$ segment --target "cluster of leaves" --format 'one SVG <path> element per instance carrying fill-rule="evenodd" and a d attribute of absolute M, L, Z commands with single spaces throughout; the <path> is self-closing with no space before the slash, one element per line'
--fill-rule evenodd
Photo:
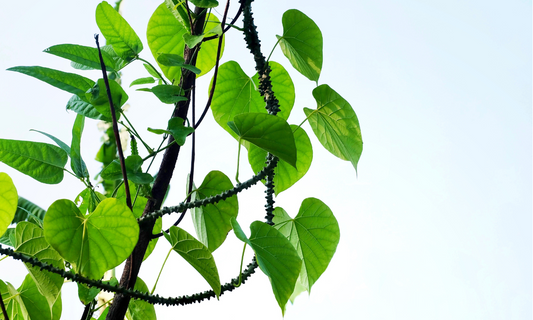
<path fill-rule="evenodd" d="M 153 93 L 163 104 L 189 103 L 193 96 L 181 87 L 187 76 L 201 77 L 216 68 L 211 83 L 209 104 L 216 122 L 248 150 L 248 161 L 258 175 L 265 167 L 265 159 L 280 159 L 266 178 L 267 188 L 276 195 L 287 190 L 305 175 L 311 165 L 313 154 L 311 142 L 302 125 L 307 120 L 322 146 L 338 158 L 350 161 L 355 169 L 363 149 L 358 120 L 350 104 L 326 84 L 318 85 L 323 57 L 321 31 L 311 18 L 297 10 L 288 10 L 282 17 L 283 34 L 277 36 L 279 46 L 293 67 L 304 76 L 317 84 L 312 93 L 317 103 L 316 109 L 303 109 L 304 119 L 299 126 L 288 123 L 295 101 L 294 84 L 285 68 L 277 62 L 267 61 L 266 68 L 249 77 L 234 60 L 219 65 L 224 45 L 223 38 L 229 27 L 210 11 L 219 4 L 214 0 L 167 0 L 154 11 L 148 23 L 147 38 L 149 47 L 158 67 L 141 58 L 143 44 L 126 20 L 105 0 L 96 8 L 96 22 L 108 45 L 98 48 L 69 44 L 56 45 L 46 49 L 46 53 L 70 60 L 73 67 L 79 70 L 102 69 L 110 77 L 92 80 L 81 75 L 42 67 L 13 67 L 8 70 L 28 75 L 73 94 L 66 108 L 76 113 L 70 145 L 47 133 L 38 131 L 53 140 L 56 145 L 27 141 L 0 139 L 0 161 L 44 184 L 57 184 L 63 180 L 65 171 L 76 177 L 84 185 L 76 199 L 58 199 L 46 211 L 20 196 L 8 174 L 0 173 L 0 244 L 12 247 L 15 252 L 87 279 L 98 280 L 129 257 L 137 245 L 144 215 L 159 217 L 151 230 L 154 235 L 144 255 L 146 260 L 157 244 L 158 234 L 162 234 L 173 250 L 194 267 L 205 279 L 217 297 L 222 293 L 222 286 L 212 253 L 223 244 L 230 230 L 254 251 L 258 266 L 269 277 L 275 298 L 283 312 L 288 300 L 311 288 L 326 269 L 335 252 L 340 236 L 338 223 L 330 209 L 320 199 L 306 198 L 294 218 L 280 207 L 274 208 L 272 221 L 255 221 L 250 226 L 250 236 L 246 235 L 237 221 L 239 207 L 237 195 L 216 201 L 221 194 L 236 188 L 226 174 L 216 170 L 208 173 L 199 187 L 195 187 L 191 177 L 188 193 L 196 237 L 178 226 L 180 218 L 167 230 L 162 229 L 161 213 L 146 212 L 155 176 L 148 171 L 154 158 L 174 145 L 184 146 L 201 122 L 174 116 L 168 120 L 168 128 L 147 130 L 164 136 L 159 147 L 148 146 L 124 112 L 123 107 L 129 98 L 120 81 L 120 71 L 135 61 L 142 61 L 149 74 L 134 81 L 129 85 L 152 85 L 137 90 Z M 0 279 L 2 314 L 5 319 L 59 319 L 61 314 L 61 290 L 64 280 L 62 275 L 43 270 L 26 262 L 27 276 L 19 289 Z M 132 137 L 131 155 L 122 157 L 118 132 L 110 127 L 106 133 L 109 139 L 103 143 L 96 158 L 104 167 L 93 182 L 79 150 L 86 118 L 121 124 Z M 135 299 L 129 303 L 127 316 L 131 319 L 155 319 L 154 305 Z M 263 86 L 268 78 L 280 108 L 278 113 L 265 109 L 266 99 L 258 88 Z M 78 283 L 80 301 L 94 312 L 94 299 L 100 290 Z M 137 277 L 134 290 L 153 293 L 142 280 Z M 194 32 L 193 25 L 203 14 L 205 21 L 199 34 Z M 145 147 L 147 155 L 143 158 L 138 154 L 137 139 Z M 94 183 L 104 185 L 106 192 L 102 194 L 95 191 Z M 193 51 L 194 60 L 185 58 L 185 51 Z M 240 13 L 252 1 L 241 1 Z M 113 278 L 107 283 L 116 287 L 119 283 Z M 256 29 L 244 26 L 245 33 Z M 196 6 L 196 10 L 189 9 L 189 2 Z M 107 317 L 107 308 L 99 318 Z M 71 171 L 65 167 L 69 158 Z"/>

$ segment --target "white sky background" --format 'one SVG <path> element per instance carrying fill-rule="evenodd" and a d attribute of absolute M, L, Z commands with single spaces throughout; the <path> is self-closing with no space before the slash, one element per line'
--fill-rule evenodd
<path fill-rule="evenodd" d="M 328 84 L 352 104 L 361 124 L 364 146 L 357 179 L 353 167 L 329 154 L 317 141 L 308 125 L 304 125 L 314 144 L 314 163 L 306 176 L 291 189 L 281 194 L 275 201 L 294 217 L 304 197 L 317 197 L 331 207 L 341 226 L 341 242 L 329 267 L 313 288 L 311 296 L 301 296 L 287 310 L 285 319 L 532 319 L 532 62 L 531 1 L 338 1 L 324 6 L 322 1 L 256 1 L 253 8 L 265 56 L 269 53 L 282 29 L 281 16 L 286 9 L 297 8 L 313 19 L 323 31 L 325 57 L 319 84 Z M 69 143 L 75 114 L 64 111 L 70 95 L 28 76 L 2 70 L 19 65 L 40 65 L 75 73 L 67 61 L 41 52 L 49 46 L 65 43 L 94 45 L 93 34 L 99 32 L 93 16 L 98 1 L 71 1 L 54 0 L 42 2 L 3 1 L 0 11 L 0 138 L 52 142 L 29 129 L 43 130 Z M 184 307 L 158 308 L 159 319 L 218 317 L 224 319 L 282 319 L 266 276 L 257 273 L 246 285 L 216 301 Z M 220 170 L 234 178 L 237 145 L 231 137 L 214 122 L 210 112 L 198 132 L 196 184 L 211 170 Z M 20 194 L 46 208 L 58 198 L 74 199 L 84 186 L 68 174 L 60 185 L 46 186 L 0 163 L 0 170 L 10 174 Z M 162 295 L 190 294 L 208 289 L 207 283 L 175 255 L 164 270 L 158 289 Z M 145 127 L 162 128 L 172 107 L 160 104 L 148 93 L 129 90 L 131 108 L 128 115 L 142 133 Z M 159 1 L 124 0 L 122 12 L 146 45 L 140 56 L 153 62 L 146 40 L 146 24 Z M 299 124 L 304 117 L 302 107 L 316 107 L 311 94 L 314 84 L 296 73 L 278 48 L 272 59 L 285 65 L 295 82 L 297 99 L 289 122 Z M 224 282 L 237 275 L 242 246 L 230 232 L 228 248 L 216 250 L 215 258 Z M 251 221 L 264 218 L 261 186 L 240 195 L 240 222 L 246 232 Z M 254 73 L 252 56 L 247 53 L 240 33 L 234 30 L 228 34 L 223 61 L 237 60 L 250 76 Z M 87 119 L 81 149 L 93 177 L 99 170 L 99 164 L 92 160 L 100 144 L 95 121 Z M 169 247 L 162 238 L 152 258 L 140 272 L 150 288 Z M 80 319 L 82 307 L 77 300 L 75 285 L 66 283 L 63 295 L 63 319 Z M 189 154 L 181 154 L 178 166 L 185 169 L 175 175 L 167 205 L 177 204 L 183 197 Z M 0 263 L 0 278 L 18 287 L 25 272 L 21 263 L 6 259 Z M 134 79 L 147 76 L 140 61 L 122 72 L 125 87 Z M 252 174 L 245 160 L 241 164 L 241 181 Z M 199 90 L 199 107 L 206 103 L 207 89 Z M 100 78 L 99 72 L 85 72 L 85 77 Z M 183 227 L 194 233 L 188 218 Z M 202 77 L 204 86 L 213 74 Z M 232 13 L 239 6 L 232 0 Z"/>

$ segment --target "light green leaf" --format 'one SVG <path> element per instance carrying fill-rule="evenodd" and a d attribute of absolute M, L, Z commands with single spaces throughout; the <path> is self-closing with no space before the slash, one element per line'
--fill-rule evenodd
<path fill-rule="evenodd" d="M 125 260 L 133 250 L 138 240 L 139 229 L 137 221 L 128 207 L 119 200 L 113 198 L 109 198 L 102 201 L 90 215 L 83 215 L 72 201 L 63 199 L 55 201 L 48 210 L 44 220 L 44 231 L 46 239 L 59 254 L 73 265 L 75 271 L 92 279 L 100 279 L 106 271 L 117 266 Z"/>
<path fill-rule="evenodd" d="M 195 131 L 192 127 L 186 127 L 183 125 L 184 119 L 177 117 L 175 117 L 168 120 L 168 130 L 148 128 L 148 132 L 149 131 L 156 134 L 168 134 L 172 135 L 176 142 L 181 146 L 183 146 L 185 142 L 188 135 Z"/>
<path fill-rule="evenodd" d="M 236 139 L 238 140 L 238 136 L 229 128 L 227 123 L 233 120 L 236 115 L 252 112 L 259 113 L 267 113 L 264 100 L 260 95 L 254 83 L 250 77 L 246 75 L 237 62 L 233 61 L 229 61 L 219 66 L 217 80 L 215 90 L 212 101 L 211 108 L 216 122 Z"/>
<path fill-rule="evenodd" d="M 78 114 L 72 129 L 72 140 L 70 153 L 71 163 L 71 167 L 78 178 L 88 178 L 89 174 L 86 165 L 81 156 L 80 143 L 81 145 L 81 136 L 83 131 L 84 125 L 85 116 Z"/>
<path fill-rule="evenodd" d="M 282 51 L 289 60 L 294 68 L 310 80 L 317 82 L 319 78 L 322 66 L 323 58 L 323 43 L 322 34 L 320 30 L 313 20 L 308 17 L 303 13 L 295 9 L 285 11 L 282 18 L 283 30 L 283 37 L 277 36 Z"/>
<path fill-rule="evenodd" d="M 213 40 L 202 43 L 201 48 L 198 54 L 198 58 L 196 63 L 196 67 L 203 71 L 196 76 L 199 77 L 207 73 L 214 67 L 216 63 L 216 59 L 218 48 L 218 40 Z M 207 34 L 214 29 L 220 28 L 220 21 L 214 14 L 210 13 L 206 18 L 207 22 L 204 29 L 208 31 Z M 224 52 L 225 44 L 225 38 L 222 39 L 221 54 L 221 58 Z"/>
<path fill-rule="evenodd" d="M 187 69 L 196 74 L 200 74 L 201 70 L 194 66 L 189 64 L 186 64 L 184 58 L 179 55 L 175 54 L 169 54 L 161 53 L 157 58 L 158 63 L 159 63 L 165 66 L 176 66 Z"/>
<path fill-rule="evenodd" d="M 173 104 L 180 101 L 185 101 L 189 99 L 182 95 L 184 95 L 183 91 L 180 87 L 172 85 L 157 85 L 150 89 L 146 88 L 137 91 L 146 91 L 151 92 L 162 102 L 168 104 Z"/>
<path fill-rule="evenodd" d="M 279 102 L 280 110 L 276 115 L 286 120 L 288 119 L 294 105 L 295 99 L 295 91 L 293 82 L 289 74 L 281 64 L 273 61 L 269 61 L 269 65 L 271 69 L 270 76 L 272 85 L 272 89 L 276 98 Z M 259 86 L 259 77 L 257 73 L 252 78 L 257 89 Z M 260 112 L 268 113 L 263 102 Z"/>
<path fill-rule="evenodd" d="M 177 20 L 185 27 L 188 33 L 191 30 L 190 25 L 189 16 L 187 10 L 188 10 L 186 5 L 185 4 L 185 0 L 166 0 L 164 1 L 167 7 L 172 13 Z M 191 17 L 192 15 L 194 13 L 191 13 Z"/>
<path fill-rule="evenodd" d="M 52 320 L 59 319 L 61 312 L 61 299 L 59 298 L 53 308 L 50 307 L 45 297 L 41 295 L 33 279 L 30 275 L 27 275 L 22 284 L 17 290 L 9 283 L 6 284 L 0 279 L 0 291 L 2 298 L 6 305 L 7 312 L 9 319 L 16 320 L 36 319 L 43 320 Z M 52 310 L 54 313 L 52 316 Z"/>
<path fill-rule="evenodd" d="M 127 311 L 131 317 L 127 319 L 136 320 L 156 320 L 156 316 L 155 309 L 153 305 L 147 302 L 140 300 L 132 299 L 129 304 Z M 148 287 L 142 279 L 138 277 L 135 283 L 134 290 L 139 291 L 144 293 L 148 293 L 150 292 Z"/>
<path fill-rule="evenodd" d="M 97 6 L 96 13 L 96 21 L 100 30 L 106 39 L 108 44 L 112 45 L 114 50 L 118 56 L 128 61 L 132 60 L 142 51 L 143 47 L 142 42 L 128 23 L 114 8 L 105 1 L 103 1 Z"/>
<path fill-rule="evenodd" d="M 227 124 L 239 136 L 240 140 L 245 140 L 269 152 L 285 161 L 292 166 L 296 168 L 297 157 L 297 153 L 294 136 L 291 128 L 285 120 L 279 117 L 262 113 L 246 113 L 235 116 L 234 121 Z"/>
<path fill-rule="evenodd" d="M 97 120 L 101 120 L 109 122 L 112 120 L 106 117 L 96 110 L 94 106 L 87 102 L 84 96 L 83 99 L 76 95 L 73 95 L 67 104 L 66 109 L 71 110 L 86 117 Z"/>
<path fill-rule="evenodd" d="M 302 178 L 307 172 L 311 165 L 313 156 L 312 144 L 307 134 L 304 129 L 295 125 L 290 125 L 293 131 L 297 152 L 297 156 L 296 169 L 283 160 L 280 161 L 274 170 L 274 190 L 276 195 L 289 188 Z M 248 159 L 254 172 L 257 173 L 264 168 L 267 152 L 261 148 L 251 145 L 248 150 Z"/>
<path fill-rule="evenodd" d="M 96 208 L 100 202 L 106 198 L 103 194 L 99 193 L 88 187 L 78 194 L 76 198 L 75 197 L 75 202 L 79 209 L 82 214 L 92 213 Z"/>
<path fill-rule="evenodd" d="M 188 33 L 187 33 L 183 35 L 183 40 L 184 38 L 185 43 L 189 48 L 193 48 L 200 43 L 201 43 L 204 37 L 204 35 L 192 35 Z"/>
<path fill-rule="evenodd" d="M 95 84 L 92 80 L 76 74 L 63 72 L 58 70 L 37 66 L 21 66 L 17 67 L 13 67 L 6 70 L 13 71 L 25 74 L 36 78 L 62 90 L 69 92 L 81 97 L 84 97 L 86 91 L 90 89 Z"/>
<path fill-rule="evenodd" d="M 144 78 L 139 78 L 131 82 L 130 86 L 129 87 L 136 85 L 149 84 L 154 83 L 157 81 L 152 77 L 142 77 Z"/>
<path fill-rule="evenodd" d="M 16 211 L 17 211 L 18 195 L 16 188 L 12 180 L 8 174 L 0 172 L 0 237 L 7 231 L 8 227 L 14 219 Z"/>
<path fill-rule="evenodd" d="M 237 196 L 233 196 L 225 200 L 202 207 L 193 208 L 191 212 L 194 225 L 199 240 L 213 252 L 224 242 L 228 233 L 232 228 L 230 221 L 231 218 L 236 218 L 238 214 L 238 201 Z M 231 181 L 225 174 L 219 171 L 211 171 L 204 179 L 202 183 L 193 194 L 193 201 L 207 198 L 216 195 L 233 188 Z"/>
<path fill-rule="evenodd" d="M 109 100 L 108 97 L 107 90 L 104 79 L 100 78 L 102 79 L 98 79 L 97 83 L 85 93 L 85 97 L 89 103 L 93 105 L 96 110 L 108 119 L 112 119 Z M 117 121 L 120 117 L 121 111 L 121 107 L 125 104 L 129 97 L 120 85 L 115 81 L 111 79 L 108 79 L 109 86 L 111 91 L 111 96 L 116 113 Z"/>
<path fill-rule="evenodd" d="M 179 254 L 200 273 L 209 284 L 218 298 L 221 291 L 220 281 L 218 271 L 213 257 L 208 248 L 184 230 L 173 225 L 169 230 L 169 234 L 164 233 L 165 237 L 170 243 L 174 251 L 175 251 Z"/>
<path fill-rule="evenodd" d="M 17 170 L 43 183 L 52 184 L 56 184 L 62 181 L 63 177 L 63 169 L 67 161 L 67 154 L 64 150 L 52 145 L 43 143 L 26 141 L 14 140 L 0 139 L 0 161 Z"/>
<path fill-rule="evenodd" d="M 219 4 L 217 0 L 190 0 L 190 2 L 194 4 L 196 6 L 202 8 L 213 8 L 218 6 Z"/>
<path fill-rule="evenodd" d="M 293 220 L 282 208 L 277 207 L 274 212 L 275 216 L 273 220 L 277 229 L 287 237 L 297 250 L 300 257 L 303 261 L 300 277 L 306 290 L 310 292 L 313 285 L 326 269 L 334 254 L 340 238 L 340 232 L 338 223 L 331 210 L 321 201 L 315 198 L 308 198 L 303 201 L 297 216 Z"/>
<path fill-rule="evenodd" d="M 325 84 L 318 87 L 313 90 L 313 95 L 317 103 L 317 109 L 313 110 L 304 107 L 304 111 L 315 134 L 322 145 L 330 152 L 341 159 L 350 161 L 357 171 L 357 164 L 361 155 L 363 147 L 361 132 L 358 119 L 350 104 L 336 92 Z"/>
<path fill-rule="evenodd" d="M 50 47 L 44 50 L 44 52 L 52 54 L 70 60 L 75 63 L 85 66 L 91 69 L 101 70 L 101 65 L 97 48 L 72 44 L 63 44 Z M 109 54 L 103 50 L 101 50 L 103 60 L 107 71 L 110 72 L 116 72 L 115 66 L 115 62 Z"/>
<path fill-rule="evenodd" d="M 248 244 L 255 251 L 257 262 L 262 271 L 268 276 L 276 299 L 284 314 L 286 304 L 294 290 L 298 275 L 301 269 L 302 263 L 295 248 L 283 234 L 273 227 L 265 223 L 258 221 L 253 222 L 250 226 L 251 232 L 250 238 L 248 239 L 235 219 L 232 217 L 231 222 L 236 236 L 242 241 Z"/>
<path fill-rule="evenodd" d="M 13 244 L 16 252 L 32 257 L 61 269 L 64 269 L 64 265 L 63 260 L 56 250 L 55 251 L 45 239 L 43 230 L 38 226 L 32 223 L 26 222 L 21 222 L 17 224 L 15 235 L 15 243 Z M 59 275 L 45 271 L 41 271 L 38 267 L 34 267 L 29 264 L 25 264 L 33 279 L 39 291 L 46 299 L 51 309 L 60 293 L 63 282 L 63 278 Z"/>
<path fill-rule="evenodd" d="M 157 79 L 161 79 L 161 78 L 157 71 L 150 65 L 145 63 L 143 65 L 150 75 L 151 75 Z"/>
<path fill-rule="evenodd" d="M 82 283 L 77 283 L 78 289 L 78 296 L 81 302 L 85 305 L 86 305 L 92 302 L 100 292 L 101 291 L 99 288 L 95 287 L 89 287 L 86 285 Z M 111 277 L 111 279 L 106 281 L 102 281 L 103 283 L 108 284 L 115 286 L 118 286 L 119 284 L 118 280 L 114 277 Z"/>
<path fill-rule="evenodd" d="M 141 157 L 137 155 L 129 155 L 125 160 L 127 179 L 137 184 L 147 184 L 153 181 L 153 177 L 147 173 L 143 173 L 141 167 L 143 162 Z M 123 179 L 123 176 L 121 166 L 118 160 L 115 160 L 108 165 L 108 166 L 104 168 L 100 175 L 103 179 L 108 180 L 119 180 Z"/>

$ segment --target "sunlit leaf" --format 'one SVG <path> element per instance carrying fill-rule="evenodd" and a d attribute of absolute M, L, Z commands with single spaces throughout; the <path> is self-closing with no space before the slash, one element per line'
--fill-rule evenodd
<path fill-rule="evenodd" d="M 200 74 L 201 72 L 202 71 L 195 66 L 188 64 L 185 63 L 185 59 L 179 55 L 175 54 L 168 54 L 162 53 L 157 57 L 157 61 L 161 64 L 165 66 L 176 66 L 187 69 L 191 71 L 196 74 Z"/>
<path fill-rule="evenodd" d="M 271 69 L 270 76 L 272 85 L 272 89 L 276 98 L 279 102 L 280 111 L 276 115 L 286 120 L 288 119 L 295 102 L 295 91 L 293 82 L 289 74 L 281 64 L 273 61 L 269 61 L 269 65 Z M 255 84 L 255 87 L 259 87 L 259 77 L 257 73 L 252 78 Z M 264 102 L 258 112 L 267 112 Z"/>
<path fill-rule="evenodd" d="M 132 317 L 128 319 L 135 320 L 156 320 L 156 315 L 154 305 L 144 301 L 140 300 L 132 299 L 129 303 L 127 312 Z M 139 291 L 145 293 L 150 293 L 148 286 L 145 283 L 139 276 L 135 283 L 134 290 Z"/>
<path fill-rule="evenodd" d="M 107 90 L 104 79 L 100 78 L 95 85 L 86 92 L 85 97 L 89 103 L 93 105 L 95 109 L 105 117 L 112 120 L 110 105 Z M 109 87 L 111 91 L 111 96 L 115 110 L 117 121 L 120 117 L 120 113 L 121 107 L 125 104 L 129 97 L 120 85 L 115 81 L 111 79 L 108 79 Z"/>
<path fill-rule="evenodd" d="M 313 90 L 313 95 L 317 103 L 317 109 L 313 110 L 305 107 L 304 111 L 315 134 L 322 145 L 330 152 L 341 159 L 350 161 L 357 171 L 357 164 L 361 155 L 363 147 L 361 132 L 358 119 L 350 104 L 336 92 L 325 84 L 318 87 Z"/>
<path fill-rule="evenodd" d="M 183 90 L 180 87 L 172 85 L 158 85 L 151 88 L 144 88 L 138 91 L 144 91 L 151 92 L 162 102 L 166 104 L 173 104 L 180 101 L 185 101 L 189 99 L 184 96 Z"/>
<path fill-rule="evenodd" d="M 196 6 L 202 8 L 213 8 L 218 6 L 219 4 L 217 0 L 190 0 L 190 2 L 194 4 Z"/>
<path fill-rule="evenodd" d="M 163 233 L 165 237 L 170 243 L 174 251 L 175 251 L 179 254 L 200 273 L 209 284 L 218 298 L 220 294 L 221 288 L 218 271 L 213 257 L 210 250 L 204 245 L 184 230 L 173 225 L 169 230 L 169 233 Z"/>
<path fill-rule="evenodd" d="M 129 87 L 136 85 L 149 84 L 154 83 L 157 81 L 152 77 L 142 77 L 144 78 L 139 78 L 131 82 L 130 86 Z"/>
<path fill-rule="evenodd" d="M 44 220 L 44 231 L 46 239 L 59 254 L 73 265 L 75 271 L 93 279 L 100 279 L 106 271 L 119 265 L 130 255 L 138 240 L 139 229 L 137 221 L 128 207 L 119 200 L 113 198 L 109 198 L 102 201 L 90 215 L 83 215 L 71 200 L 58 200 L 52 204 L 48 210 Z"/>
<path fill-rule="evenodd" d="M 127 178 L 133 182 L 137 184 L 147 184 L 153 181 L 153 178 L 150 174 L 142 172 L 142 158 L 137 155 L 129 155 L 125 160 Z M 115 160 L 107 166 L 104 169 L 100 174 L 103 179 L 108 180 L 119 180 L 123 179 L 122 169 L 119 160 Z"/>
<path fill-rule="evenodd" d="M 192 127 L 185 127 L 183 124 L 184 120 L 178 117 L 174 117 L 168 120 L 168 130 L 148 128 L 148 132 L 149 131 L 156 134 L 168 134 L 172 135 L 176 142 L 181 146 L 183 146 L 185 142 L 188 135 L 195 131 Z"/>
<path fill-rule="evenodd" d="M 72 129 L 72 140 L 70 153 L 71 163 L 71 167 L 76 175 L 80 178 L 88 178 L 89 174 L 85 163 L 81 156 L 80 143 L 81 145 L 81 136 L 83 131 L 84 125 L 85 116 L 78 114 Z"/>
<path fill-rule="evenodd" d="M 93 105 L 87 102 L 84 96 L 83 99 L 76 95 L 73 95 L 67 104 L 66 109 L 71 110 L 86 117 L 97 120 L 109 121 L 110 123 L 111 119 L 106 117 L 99 112 Z"/>
<path fill-rule="evenodd" d="M 72 44 L 62 44 L 50 47 L 44 50 L 44 52 L 52 54 L 72 61 L 73 62 L 83 65 L 91 69 L 101 70 L 101 65 L 97 48 Z M 101 50 L 103 60 L 107 71 L 110 72 L 116 72 L 115 66 L 115 62 L 109 54 L 103 50 Z"/>
<path fill-rule="evenodd" d="M 17 170 L 43 183 L 52 184 L 56 184 L 62 181 L 63 177 L 63 169 L 67 161 L 67 153 L 58 147 L 48 144 L 36 142 L 14 140 L 0 139 L 0 161 Z"/>
<path fill-rule="evenodd" d="M 323 58 L 323 43 L 322 34 L 320 30 L 313 20 L 308 17 L 303 13 L 295 9 L 285 11 L 282 18 L 283 30 L 283 36 L 277 36 L 281 48 L 284 54 L 289 60 L 294 68 L 310 80 L 317 82 L 319 78 L 322 66 Z"/>
<path fill-rule="evenodd" d="M 12 180 L 8 174 L 0 172 L 0 237 L 4 234 L 13 220 L 15 216 L 17 210 L 18 196 L 16 188 Z"/>

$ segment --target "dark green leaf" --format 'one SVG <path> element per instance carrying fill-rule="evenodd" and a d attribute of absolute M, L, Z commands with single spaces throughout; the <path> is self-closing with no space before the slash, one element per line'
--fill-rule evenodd
<path fill-rule="evenodd" d="M 95 69 L 100 70 L 101 66 L 98 52 L 97 48 L 79 45 L 71 44 L 64 44 L 60 45 L 56 45 L 48 48 L 43 51 L 51 54 L 70 60 L 75 63 L 85 66 L 91 69 Z M 116 72 L 115 66 L 115 62 L 111 56 L 106 52 L 102 50 L 102 56 L 107 72 Z"/>
<path fill-rule="evenodd" d="M 321 85 L 313 90 L 313 95 L 317 103 L 317 109 L 313 110 L 312 109 L 304 108 L 305 113 L 314 132 L 318 139 L 325 148 L 334 155 L 344 160 L 349 160 L 357 171 L 357 164 L 362 153 L 363 145 L 359 122 L 355 113 L 349 103 L 336 92 L 327 85 Z"/>
<path fill-rule="evenodd" d="M 322 66 L 323 58 L 323 44 L 322 33 L 314 21 L 301 12 L 295 9 L 286 10 L 282 18 L 283 30 L 283 37 L 277 36 L 279 43 L 284 54 L 289 60 L 294 68 L 310 80 L 317 82 L 319 78 Z"/>
<path fill-rule="evenodd" d="M 137 91 L 147 91 L 151 92 L 162 102 L 168 104 L 173 104 L 180 101 L 184 101 L 188 100 L 184 95 L 183 97 L 184 92 L 180 87 L 172 85 L 157 85 L 150 89 L 146 88 Z"/>
<path fill-rule="evenodd" d="M 156 134 L 168 134 L 172 135 L 176 142 L 181 146 L 183 146 L 185 142 L 188 135 L 195 131 L 192 127 L 186 127 L 183 125 L 184 119 L 177 117 L 175 117 L 168 120 L 168 130 L 148 128 L 148 132 L 149 131 Z"/>
<path fill-rule="evenodd" d="M 84 125 L 85 116 L 78 114 L 74 123 L 72 131 L 72 140 L 70 153 L 71 161 L 71 167 L 78 178 L 88 178 L 89 174 L 86 165 L 81 156 L 80 143 L 81 145 L 81 136 L 83 131 Z"/>
<path fill-rule="evenodd" d="M 43 143 L 26 141 L 14 140 L 0 139 L 0 161 L 17 170 L 43 183 L 52 184 L 56 184 L 62 181 L 63 177 L 63 169 L 67 161 L 67 154 L 64 150 L 52 145 Z"/>
<path fill-rule="evenodd" d="M 297 153 L 294 136 L 291 128 L 285 120 L 279 117 L 262 113 L 246 113 L 235 116 L 232 126 L 235 127 L 233 129 L 240 139 L 245 140 L 273 154 L 286 162 L 296 168 Z"/>
<path fill-rule="evenodd" d="M 93 105 L 95 109 L 105 117 L 109 119 L 112 119 L 109 100 L 108 97 L 107 90 L 104 79 L 100 78 L 95 85 L 86 92 L 85 97 L 89 103 Z M 113 101 L 113 105 L 116 111 L 117 120 L 120 118 L 121 108 L 126 102 L 128 100 L 128 96 L 121 86 L 115 81 L 111 79 L 108 79 L 109 85 L 111 92 L 111 97 Z"/>
<path fill-rule="evenodd" d="M 17 209 L 13 223 L 17 223 L 23 221 L 29 221 L 41 225 L 46 211 L 37 205 L 28 200 L 24 198 L 19 196 L 18 200 Z"/>
<path fill-rule="evenodd" d="M 153 181 L 153 178 L 150 174 L 142 172 L 142 158 L 137 155 L 129 155 L 125 160 L 127 179 L 137 184 L 147 184 Z M 123 178 L 122 171 L 120 164 L 118 160 L 114 160 L 100 173 L 101 177 L 106 180 L 120 180 Z"/>
<path fill-rule="evenodd" d="M 12 234 L 14 237 L 15 229 L 16 228 L 7 228 L 7 229 L 3 235 L 1 236 L 0 237 L 0 244 L 1 244 L 13 247 L 13 244 L 10 238 L 11 238 Z"/>
<path fill-rule="evenodd" d="M 87 102 L 83 96 L 83 99 L 76 95 L 73 95 L 67 104 L 66 109 L 71 110 L 86 117 L 97 120 L 101 120 L 109 122 L 112 120 L 104 116 L 99 112 L 98 112 L 94 106 Z"/>
<path fill-rule="evenodd" d="M 209 204 L 203 207 L 198 207 L 191 210 L 194 226 L 199 240 L 213 252 L 224 242 L 229 231 L 232 229 L 230 221 L 231 218 L 236 218 L 238 214 L 238 200 L 236 195 L 224 200 L 213 204 Z M 231 181 L 225 174 L 219 171 L 211 171 L 204 179 L 201 185 L 193 194 L 193 201 L 207 198 L 216 195 L 233 188 Z"/>
<path fill-rule="evenodd" d="M 62 149 L 69 155 L 71 150 L 69 146 L 61 140 L 52 135 L 38 130 L 32 129 L 29 131 L 34 131 L 42 134 L 46 136 L 52 140 Z"/>
<path fill-rule="evenodd" d="M 131 317 L 130 320 L 156 320 L 156 316 L 155 309 L 153 305 L 147 302 L 140 300 L 134 300 L 132 299 L 129 304 L 127 311 Z M 134 290 L 139 291 L 145 293 L 150 293 L 148 286 L 145 283 L 139 276 L 135 283 Z"/>
<path fill-rule="evenodd" d="M 304 176 L 307 172 L 312 162 L 313 155 L 312 144 L 306 132 L 302 128 L 295 125 L 290 125 L 293 131 L 297 152 L 297 156 L 296 169 L 283 160 L 280 161 L 274 170 L 274 190 L 276 195 L 289 188 Z M 257 173 L 264 168 L 267 152 L 261 148 L 251 145 L 248 150 L 248 160 L 252 167 L 253 171 Z"/>
<path fill-rule="evenodd" d="M 94 85 L 94 81 L 77 74 L 63 72 L 61 71 L 43 67 L 35 66 L 20 66 L 7 69 L 8 70 L 22 73 L 36 78 L 62 90 L 75 94 L 81 97 L 84 97 L 86 91 L 90 89 Z"/>
<path fill-rule="evenodd" d="M 106 39 L 108 44 L 112 45 L 114 50 L 118 56 L 128 61 L 133 59 L 142 51 L 143 47 L 142 42 L 128 23 L 114 8 L 105 1 L 103 1 L 97 6 L 96 13 L 96 21 L 100 30 Z"/>
<path fill-rule="evenodd" d="M 208 248 L 184 230 L 176 226 L 172 226 L 169 231 L 169 234 L 163 233 L 172 246 L 173 250 L 179 254 L 200 273 L 209 284 L 218 298 L 220 294 L 221 288 L 218 271 L 213 257 Z"/>
<path fill-rule="evenodd" d="M 161 53 L 157 58 L 158 63 L 159 63 L 165 66 L 176 66 L 187 69 L 191 71 L 196 74 L 200 74 L 201 70 L 194 66 L 189 64 L 186 64 L 184 58 L 179 55 L 175 54 L 167 54 Z"/>
<path fill-rule="evenodd" d="M 202 8 L 213 8 L 218 6 L 219 4 L 217 0 L 190 0 L 190 2 L 194 4 L 196 6 Z"/>
<path fill-rule="evenodd" d="M 8 227 L 12 222 L 15 216 L 17 210 L 18 196 L 16 188 L 10 176 L 4 172 L 0 172 L 0 237 L 7 231 Z"/>

